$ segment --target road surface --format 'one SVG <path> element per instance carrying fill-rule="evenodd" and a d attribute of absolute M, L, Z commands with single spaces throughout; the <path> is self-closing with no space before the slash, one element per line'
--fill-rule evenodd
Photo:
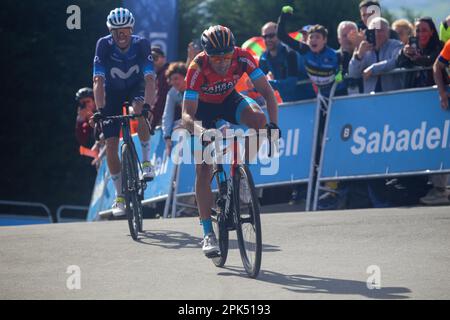
<path fill-rule="evenodd" d="M 260 276 L 255 280 L 247 278 L 242 266 L 234 234 L 226 268 L 216 268 L 201 252 L 201 227 L 197 218 L 184 218 L 161 220 L 144 220 L 146 232 L 137 243 L 131 239 L 126 221 L 121 221 L 6 227 L 0 228 L 0 299 L 450 299 L 450 207 L 420 208 L 379 209 L 307 213 L 301 212 L 266 214 L 262 215 L 264 251 Z M 367 286 L 368 268 L 378 280 L 381 288 L 369 290 Z M 69 290 L 67 283 L 71 288 L 78 283 L 81 288 Z"/>

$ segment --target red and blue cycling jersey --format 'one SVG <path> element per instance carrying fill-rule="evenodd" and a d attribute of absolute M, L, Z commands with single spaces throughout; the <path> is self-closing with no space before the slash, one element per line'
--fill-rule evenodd
<path fill-rule="evenodd" d="M 197 101 L 198 100 L 207 103 L 220 104 L 233 92 L 238 81 L 244 73 L 248 74 L 252 81 L 254 81 L 265 75 L 258 66 L 251 54 L 241 48 L 235 47 L 232 59 L 231 65 L 226 75 L 220 75 L 215 72 L 209 63 L 208 58 L 205 52 L 199 53 L 191 63 L 188 69 L 186 79 L 187 85 L 187 89 L 185 93 L 184 99 Z"/>
<path fill-rule="evenodd" d="M 133 35 L 129 49 L 124 52 L 117 47 L 111 35 L 98 39 L 95 55 L 93 75 L 105 77 L 105 88 L 107 91 L 111 90 L 124 91 L 137 86 L 143 82 L 145 76 L 150 75 L 155 76 L 150 42 L 146 39 L 142 37 Z"/>

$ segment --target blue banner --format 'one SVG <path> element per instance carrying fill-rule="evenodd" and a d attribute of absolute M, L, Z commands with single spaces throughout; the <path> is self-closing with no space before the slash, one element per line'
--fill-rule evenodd
<path fill-rule="evenodd" d="M 269 159 L 262 155 L 266 153 L 267 143 L 262 146 L 259 159 L 256 164 L 250 165 L 255 184 L 257 186 L 283 184 L 294 182 L 308 182 L 309 178 L 310 164 L 313 144 L 314 124 L 316 106 L 316 102 L 294 103 L 283 105 L 279 108 L 279 124 L 282 131 L 282 139 L 280 139 L 280 149 L 276 159 Z M 178 185 L 178 194 L 189 194 L 194 192 L 195 188 L 195 165 L 181 164 Z M 228 166 L 224 166 L 225 170 L 228 170 Z"/>
<path fill-rule="evenodd" d="M 334 100 L 329 117 L 329 124 L 324 152 L 322 172 L 320 176 L 322 180 L 334 178 L 381 175 L 386 176 L 401 173 L 436 172 L 450 169 L 450 112 L 441 110 L 437 90 L 432 88 L 412 90 L 386 94 L 341 98 Z"/>
<path fill-rule="evenodd" d="M 125 0 L 123 5 L 132 12 L 136 20 L 135 25 L 134 32 L 150 40 L 152 46 L 159 46 L 166 54 L 168 61 L 177 61 L 178 43 L 178 18 L 177 14 L 178 6 L 177 0 Z"/>

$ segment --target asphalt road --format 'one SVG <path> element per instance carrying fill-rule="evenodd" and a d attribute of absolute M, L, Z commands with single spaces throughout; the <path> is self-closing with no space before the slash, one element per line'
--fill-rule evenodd
<path fill-rule="evenodd" d="M 262 216 L 264 249 L 261 272 L 257 280 L 247 278 L 243 268 L 235 240 L 231 240 L 232 249 L 225 268 L 216 268 L 200 251 L 201 227 L 195 217 L 163 220 L 145 220 L 144 227 L 147 231 L 137 243 L 130 238 L 126 221 L 7 227 L 0 228 L 0 299 L 450 299 L 450 207 L 429 208 L 413 208 L 300 213 L 266 214 Z M 367 289 L 368 266 L 379 270 L 380 289 Z M 80 290 L 67 288 L 68 278 L 74 279 L 73 274 L 67 273 L 69 266 L 79 266 Z M 73 285 L 77 281 L 69 281 Z"/>

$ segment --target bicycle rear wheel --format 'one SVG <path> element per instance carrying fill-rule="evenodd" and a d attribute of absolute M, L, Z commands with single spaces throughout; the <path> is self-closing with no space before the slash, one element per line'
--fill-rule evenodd
<path fill-rule="evenodd" d="M 137 168 L 137 160 L 133 157 L 129 146 L 125 144 L 122 147 L 122 183 L 124 194 L 126 201 L 126 210 L 129 228 L 133 240 L 137 240 L 139 232 L 142 227 L 142 221 L 141 221 L 143 209 L 138 193 L 140 183 Z"/>
<path fill-rule="evenodd" d="M 257 197 L 253 179 L 250 170 L 244 165 L 237 168 L 233 181 L 233 195 L 235 215 L 235 219 L 237 236 L 240 253 L 243 264 L 246 271 L 251 278 L 256 278 L 260 270 L 262 255 L 262 235 L 260 217 L 260 210 L 259 201 Z M 247 189 L 249 194 L 243 194 L 240 189 L 241 179 L 247 184 Z"/>

